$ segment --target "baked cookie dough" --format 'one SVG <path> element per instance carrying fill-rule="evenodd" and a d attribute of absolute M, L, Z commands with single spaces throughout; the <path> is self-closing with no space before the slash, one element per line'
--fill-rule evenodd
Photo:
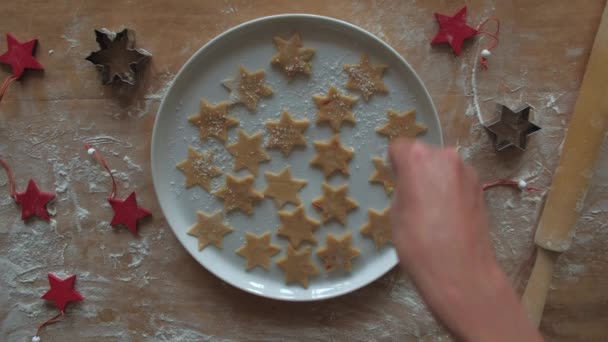
<path fill-rule="evenodd" d="M 299 179 L 292 178 L 290 167 L 286 167 L 281 172 L 277 174 L 269 172 L 264 173 L 267 183 L 267 187 L 263 193 L 265 197 L 269 197 L 273 199 L 277 208 L 281 208 L 287 203 L 298 205 L 302 202 L 298 196 L 299 190 L 307 184 L 307 181 Z"/>
<path fill-rule="evenodd" d="M 387 93 L 388 89 L 381 78 L 388 66 L 382 64 L 374 65 L 370 64 L 367 54 L 363 54 L 359 64 L 348 64 L 343 66 L 344 70 L 348 75 L 349 77 L 345 85 L 346 88 L 352 90 L 359 91 L 364 99 L 367 101 L 376 93 Z"/>
<path fill-rule="evenodd" d="M 315 141 L 314 144 L 317 153 L 313 158 L 310 163 L 311 166 L 320 168 L 324 174 L 326 179 L 330 178 L 334 173 L 338 172 L 344 175 L 349 175 L 349 163 L 353 156 L 354 152 L 350 149 L 345 148 L 340 142 L 338 133 L 329 140 L 325 142 L 319 141 Z"/>
<path fill-rule="evenodd" d="M 327 234 L 326 246 L 318 250 L 316 254 L 322 260 L 328 273 L 337 269 L 342 269 L 348 272 L 350 272 L 352 268 L 352 259 L 360 255 L 360 251 L 357 249 L 352 247 L 352 233 L 347 233 L 340 239 L 331 234 Z"/>
<path fill-rule="evenodd" d="M 266 129 L 268 134 L 268 138 L 266 147 L 270 149 L 278 149 L 282 152 L 284 156 L 288 157 L 295 146 L 306 146 L 306 140 L 303 133 L 308 126 L 308 120 L 294 120 L 288 111 L 283 111 L 279 121 L 270 121 L 265 123 Z"/>
<path fill-rule="evenodd" d="M 381 212 L 369 208 L 368 212 L 369 220 L 367 224 L 362 227 L 360 231 L 364 235 L 369 237 L 373 239 L 377 249 L 392 241 L 391 229 L 389 213 L 389 209 L 388 208 Z"/>
<path fill-rule="evenodd" d="M 259 132 L 251 136 L 247 135 L 244 130 L 239 130 L 238 135 L 238 139 L 236 143 L 227 146 L 227 150 L 234 156 L 234 163 L 233 170 L 237 171 L 245 168 L 251 172 L 254 176 L 257 176 L 259 163 L 270 160 L 270 158 L 262 148 L 262 134 Z"/>
<path fill-rule="evenodd" d="M 317 123 L 327 123 L 332 128 L 334 132 L 339 132 L 342 124 L 346 122 L 351 124 L 355 124 L 355 118 L 352 111 L 352 107 L 356 103 L 357 99 L 356 97 L 351 97 L 340 94 L 335 86 L 331 86 L 326 96 L 314 95 L 313 99 L 318 109 L 316 120 Z"/>
<path fill-rule="evenodd" d="M 211 152 L 199 153 L 191 146 L 189 146 L 187 158 L 176 165 L 177 168 L 185 174 L 185 187 L 189 188 L 195 185 L 199 185 L 208 192 L 211 192 L 211 179 L 217 177 L 222 174 L 221 170 L 215 165 L 213 155 Z"/>
<path fill-rule="evenodd" d="M 199 251 L 211 244 L 220 249 L 223 247 L 223 239 L 226 234 L 230 233 L 234 230 L 223 223 L 223 214 L 219 211 L 211 215 L 207 215 L 202 211 L 197 211 L 197 222 L 186 231 L 188 235 L 196 237 L 198 240 L 198 247 Z"/>
<path fill-rule="evenodd" d="M 230 91 L 229 100 L 230 104 L 236 104 L 240 103 L 244 104 L 247 109 L 252 112 L 256 110 L 259 99 L 263 97 L 267 97 L 273 94 L 273 90 L 265 82 L 265 73 L 262 69 L 252 73 L 240 65 L 239 70 L 234 78 L 223 80 L 222 85 Z"/>
<path fill-rule="evenodd" d="M 341 223 L 342 225 L 346 225 L 347 213 L 359 207 L 358 203 L 353 199 L 347 196 L 348 190 L 347 185 L 345 184 L 337 188 L 332 187 L 326 183 L 323 183 L 322 187 L 323 195 L 313 200 L 313 207 L 321 213 L 321 219 L 324 224 L 334 219 Z"/>
<path fill-rule="evenodd" d="M 395 185 L 393 176 L 390 168 L 381 157 L 373 157 L 372 161 L 375 167 L 374 173 L 370 176 L 369 181 L 371 183 L 378 183 L 383 185 L 384 189 L 387 194 L 391 194 L 393 192 Z"/>
<path fill-rule="evenodd" d="M 317 275 L 319 272 L 318 268 L 311 262 L 311 247 L 303 247 L 297 250 L 296 250 L 288 244 L 286 255 L 279 259 L 276 263 L 285 273 L 285 282 L 288 284 L 294 282 L 298 282 L 302 287 L 307 288 L 309 281 L 309 277 Z"/>
<path fill-rule="evenodd" d="M 269 231 L 263 234 L 258 236 L 250 233 L 246 233 L 246 241 L 243 246 L 236 250 L 236 254 L 245 258 L 247 262 L 246 268 L 248 271 L 257 266 L 259 266 L 268 271 L 270 267 L 270 258 L 280 252 L 281 248 L 278 246 L 271 243 L 271 235 Z"/>
<path fill-rule="evenodd" d="M 401 115 L 397 112 L 389 110 L 387 114 L 388 122 L 383 126 L 376 129 L 378 133 L 387 137 L 391 141 L 397 138 L 414 138 L 418 135 L 426 132 L 428 128 L 424 125 L 415 121 L 416 117 L 415 110 L 409 110 Z"/>
<path fill-rule="evenodd" d="M 253 214 L 253 203 L 257 202 L 263 199 L 263 196 L 253 188 L 254 179 L 253 176 L 246 176 L 240 179 L 228 174 L 226 176 L 225 185 L 220 189 L 214 193 L 215 195 L 223 200 L 224 211 L 228 213 L 234 210 L 240 210 L 248 215 Z"/>
<path fill-rule="evenodd" d="M 307 216 L 303 206 L 298 206 L 293 212 L 279 211 L 279 215 L 281 222 L 281 226 L 278 228 L 277 235 L 286 237 L 291 245 L 296 248 L 304 241 L 314 244 L 316 243 L 316 239 L 313 233 L 320 225 L 319 221 L 314 220 Z"/>
<path fill-rule="evenodd" d="M 226 139 L 228 129 L 239 124 L 239 120 L 229 116 L 227 111 L 229 104 L 228 102 L 221 102 L 215 105 L 210 104 L 203 98 L 200 103 L 200 108 L 199 113 L 189 117 L 188 121 L 199 129 L 199 134 L 202 141 L 210 137 L 215 138 L 224 143 Z"/>
<path fill-rule="evenodd" d="M 290 79 L 298 73 L 309 75 L 311 72 L 312 67 L 310 61 L 314 55 L 315 50 L 311 48 L 303 48 L 300 35 L 301 34 L 297 33 L 287 40 L 277 36 L 273 38 L 274 43 L 278 51 L 271 59 L 271 64 L 278 66 Z"/>

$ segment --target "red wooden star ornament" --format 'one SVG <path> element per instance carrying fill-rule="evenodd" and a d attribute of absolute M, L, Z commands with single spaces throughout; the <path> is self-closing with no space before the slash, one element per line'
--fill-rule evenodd
<path fill-rule="evenodd" d="M 46 326 L 60 321 L 65 315 L 65 309 L 68 303 L 80 301 L 84 300 L 84 298 L 79 292 L 74 289 L 76 275 L 72 275 L 63 280 L 53 274 L 49 273 L 48 278 L 50 289 L 45 294 L 40 297 L 43 299 L 53 301 L 59 310 L 60 312 L 40 325 L 37 330 L 35 336 L 31 339 L 36 342 L 40 341 L 40 337 L 39 337 L 41 329 Z"/>
<path fill-rule="evenodd" d="M 53 193 L 41 192 L 33 179 L 29 180 L 28 185 L 25 192 L 17 192 L 16 189 L 14 179 L 11 171 L 8 165 L 4 160 L 0 159 L 0 165 L 6 170 L 10 190 L 10 194 L 21 207 L 22 213 L 22 220 L 25 221 L 32 216 L 37 216 L 42 219 L 48 221 L 50 220 L 50 215 L 46 206 L 55 196 Z"/>
<path fill-rule="evenodd" d="M 34 39 L 24 43 L 20 43 L 11 33 L 7 33 L 7 40 L 8 50 L 4 54 L 0 55 L 0 63 L 6 64 L 11 66 L 13 74 L 6 79 L 0 88 L 0 101 L 11 82 L 20 78 L 25 70 L 26 69 L 32 69 L 43 70 L 43 66 L 39 63 L 33 55 L 34 55 L 38 40 Z"/>
<path fill-rule="evenodd" d="M 455 55 L 459 55 L 462 47 L 463 41 L 468 38 L 475 36 L 478 32 L 478 30 L 466 24 L 466 16 L 467 8 L 466 6 L 461 9 L 453 16 L 448 16 L 438 13 L 434 13 L 440 28 L 439 32 L 436 35 L 431 42 L 432 45 L 442 43 L 449 43 Z"/>
<path fill-rule="evenodd" d="M 151 215 L 151 211 L 138 206 L 136 198 L 136 193 L 132 192 L 124 201 L 122 200 L 116 199 L 116 181 L 104 158 L 93 148 L 88 144 L 85 145 L 89 154 L 94 156 L 102 165 L 110 175 L 112 182 L 112 191 L 108 200 L 111 206 L 114 211 L 114 215 L 111 222 L 112 226 L 122 225 L 127 227 L 135 236 L 138 231 L 138 221 L 147 216 Z"/>

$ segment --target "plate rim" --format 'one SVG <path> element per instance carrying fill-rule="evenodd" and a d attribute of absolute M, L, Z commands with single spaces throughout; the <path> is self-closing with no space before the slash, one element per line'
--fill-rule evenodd
<path fill-rule="evenodd" d="M 345 295 L 370 284 L 391 271 L 399 262 L 396 256 L 393 263 L 385 272 L 381 273 L 365 282 L 345 289 L 339 290 L 327 296 L 315 297 L 280 297 L 271 295 L 265 292 L 252 291 L 238 282 L 234 282 L 205 266 L 203 262 L 196 257 L 193 252 L 185 247 L 184 237 L 180 236 L 169 220 L 161 198 L 157 184 L 159 176 L 155 175 L 155 153 L 160 143 L 157 137 L 160 115 L 165 106 L 165 101 L 175 85 L 175 82 L 195 59 L 206 49 L 233 32 L 264 22 L 288 19 L 304 19 L 317 20 L 346 27 L 364 35 L 379 43 L 397 58 L 400 63 L 408 69 L 422 88 L 424 96 L 430 105 L 431 113 L 438 124 L 439 146 L 444 146 L 444 141 L 441 123 L 434 103 L 424 83 L 409 63 L 390 45 L 370 32 L 358 26 L 342 20 L 331 17 L 313 14 L 299 13 L 287 13 L 261 17 L 241 23 L 221 33 L 210 40 L 197 50 L 182 66 L 173 79 L 172 83 L 163 97 L 156 114 L 151 137 L 150 160 L 150 166 L 154 191 L 160 208 L 167 223 L 182 246 L 190 255 L 199 264 L 207 271 L 224 282 L 247 293 L 270 299 L 292 302 L 308 302 L 325 300 Z"/>

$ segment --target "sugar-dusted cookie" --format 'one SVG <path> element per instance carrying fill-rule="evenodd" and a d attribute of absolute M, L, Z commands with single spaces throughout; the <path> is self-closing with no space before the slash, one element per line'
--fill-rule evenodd
<path fill-rule="evenodd" d="M 229 116 L 227 111 L 229 104 L 228 102 L 223 102 L 213 105 L 202 99 L 200 103 L 200 108 L 199 113 L 189 117 L 188 121 L 199 129 L 199 132 L 201 140 L 206 140 L 209 136 L 215 138 L 222 142 L 225 142 L 228 129 L 239 124 L 239 120 Z"/>
<path fill-rule="evenodd" d="M 265 82 L 265 73 L 262 69 L 252 73 L 240 65 L 239 70 L 234 78 L 223 80 L 222 85 L 230 91 L 229 100 L 230 104 L 235 104 L 240 103 L 244 104 L 249 111 L 255 111 L 260 98 L 269 96 L 273 94 L 273 90 Z"/>
<path fill-rule="evenodd" d="M 334 132 L 339 132 L 341 125 L 345 122 L 352 124 L 355 124 L 355 118 L 352 111 L 353 106 L 358 99 L 355 97 L 351 97 L 340 94 L 335 86 L 331 86 L 326 96 L 314 95 L 313 99 L 318 109 L 316 120 L 317 123 L 327 123 L 332 128 Z"/>
<path fill-rule="evenodd" d="M 344 65 L 344 70 L 348 75 L 349 77 L 345 86 L 347 89 L 359 91 L 364 99 L 368 101 L 373 94 L 377 93 L 387 93 L 388 89 L 381 78 L 388 66 L 382 64 L 374 65 L 370 64 L 367 54 L 363 54 L 359 64 Z"/>
<path fill-rule="evenodd" d="M 217 177 L 222 174 L 221 170 L 214 164 L 213 155 L 211 152 L 198 153 L 192 146 L 189 146 L 187 158 L 176 165 L 177 168 L 185 174 L 185 187 L 189 188 L 195 185 L 199 185 L 208 192 L 211 191 L 211 179 Z"/>
<path fill-rule="evenodd" d="M 308 120 L 294 120 L 288 111 L 283 111 L 279 121 L 270 121 L 265 123 L 268 135 L 267 148 L 272 149 L 280 149 L 284 156 L 289 156 L 295 146 L 306 146 L 306 139 L 303 134 L 308 126 Z"/>
<path fill-rule="evenodd" d="M 301 41 L 300 34 L 297 33 L 287 40 L 277 36 L 273 38 L 274 43 L 278 51 L 271 59 L 271 64 L 280 67 L 283 72 L 290 78 L 294 77 L 298 73 L 309 75 L 311 72 L 312 67 L 310 61 L 314 55 L 315 50 L 311 48 L 304 48 Z"/>

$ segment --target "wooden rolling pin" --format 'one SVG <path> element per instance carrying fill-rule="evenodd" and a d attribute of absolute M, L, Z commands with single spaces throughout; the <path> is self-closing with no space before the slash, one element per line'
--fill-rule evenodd
<path fill-rule="evenodd" d="M 522 299 L 531 320 L 538 326 L 541 320 L 555 261 L 560 253 L 569 249 L 574 231 L 574 227 L 579 215 L 593 174 L 594 166 L 608 130 L 608 5 L 603 12 L 582 83 L 563 146 L 560 159 L 538 226 L 535 238 L 537 249 L 536 261 Z"/>

